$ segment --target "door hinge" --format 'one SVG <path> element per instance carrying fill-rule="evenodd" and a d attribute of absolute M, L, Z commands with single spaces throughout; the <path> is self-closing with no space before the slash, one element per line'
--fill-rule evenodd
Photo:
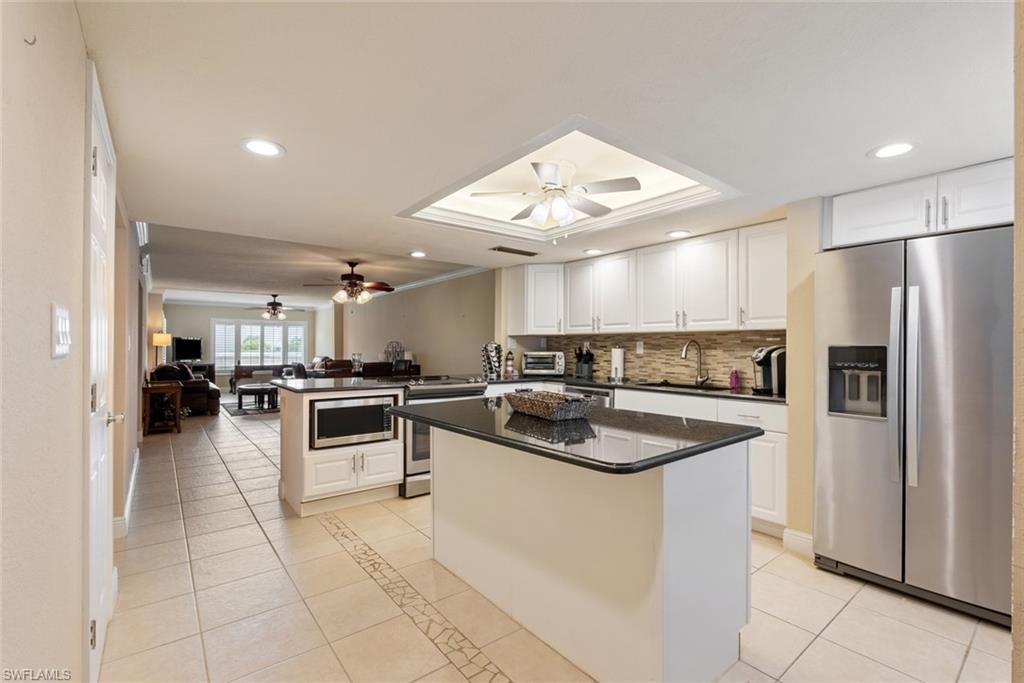
<path fill-rule="evenodd" d="M 98 166 L 97 162 L 98 150 L 97 146 L 92 146 L 92 155 L 91 172 L 93 177 L 97 177 L 97 170 Z"/>
<path fill-rule="evenodd" d="M 90 412 L 92 413 L 96 412 L 97 406 L 97 384 L 93 382 L 90 386 Z"/>
<path fill-rule="evenodd" d="M 96 649 L 97 643 L 97 623 L 95 619 L 90 621 L 89 630 L 89 639 L 90 649 Z"/>

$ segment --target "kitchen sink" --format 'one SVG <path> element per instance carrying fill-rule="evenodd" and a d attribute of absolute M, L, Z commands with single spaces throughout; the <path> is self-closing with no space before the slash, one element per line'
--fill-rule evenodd
<path fill-rule="evenodd" d="M 669 382 L 668 380 L 663 380 L 659 382 L 648 382 L 638 383 L 638 386 L 650 386 L 672 388 L 711 392 L 730 391 L 729 387 L 725 386 L 710 384 L 705 384 L 701 385 Z"/>

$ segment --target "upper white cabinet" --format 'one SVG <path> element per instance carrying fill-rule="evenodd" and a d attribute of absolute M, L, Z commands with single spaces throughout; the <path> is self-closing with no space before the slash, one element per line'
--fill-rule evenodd
<path fill-rule="evenodd" d="M 678 243 L 669 243 L 638 250 L 637 255 L 637 328 L 641 331 L 668 331 L 680 329 L 681 321 L 681 288 L 678 283 Z"/>
<path fill-rule="evenodd" d="M 836 247 L 869 242 L 906 238 L 941 230 L 953 230 L 983 227 L 1013 222 L 1013 162 L 1011 158 L 837 196 L 832 201 L 831 247 Z"/>
<path fill-rule="evenodd" d="M 1012 158 L 940 174 L 938 182 L 938 225 L 940 230 L 954 230 L 1003 224 L 1012 222 L 1014 213 L 1014 167 Z"/>
<path fill-rule="evenodd" d="M 596 332 L 596 319 L 597 315 L 595 302 L 596 262 L 591 260 L 565 264 L 565 305 L 566 331 L 571 333 L 588 332 Z"/>
<path fill-rule="evenodd" d="M 684 240 L 679 247 L 679 269 L 681 276 L 682 329 L 690 331 L 735 329 L 738 325 L 738 284 L 737 271 L 739 238 L 736 229 Z"/>
<path fill-rule="evenodd" d="M 935 229 L 935 209 L 937 180 L 935 176 L 923 178 L 837 196 L 833 201 L 832 246 L 836 246 L 892 239 L 926 233 Z"/>
<path fill-rule="evenodd" d="M 636 252 L 631 251 L 611 255 L 597 260 L 596 281 L 596 290 L 597 328 L 599 332 L 609 332 L 630 331 L 635 329 L 636 311 Z"/>
<path fill-rule="evenodd" d="M 785 220 L 773 223 L 741 229 L 738 234 L 739 242 L 739 324 L 742 329 L 783 329 L 786 325 L 787 297 L 787 228 Z"/>
<path fill-rule="evenodd" d="M 547 264 L 543 265 L 526 265 L 526 324 L 527 334 L 549 335 L 563 333 L 563 266 L 559 264 Z"/>

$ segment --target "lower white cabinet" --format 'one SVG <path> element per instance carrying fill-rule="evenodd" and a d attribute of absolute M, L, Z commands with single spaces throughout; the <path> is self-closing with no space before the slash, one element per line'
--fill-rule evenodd
<path fill-rule="evenodd" d="M 355 490 L 396 483 L 402 480 L 404 465 L 404 444 L 400 441 L 389 441 L 379 443 L 333 449 L 311 453 L 305 457 L 304 500 L 311 500 Z"/>
<path fill-rule="evenodd" d="M 762 436 L 748 442 L 751 478 L 751 495 L 752 515 L 757 518 L 784 526 L 786 522 L 787 458 L 787 435 L 775 432 L 765 432 Z"/>
<path fill-rule="evenodd" d="M 650 413 L 708 420 L 718 420 L 718 415 L 717 401 L 713 398 L 664 392 L 621 389 L 615 389 L 615 408 Z"/>

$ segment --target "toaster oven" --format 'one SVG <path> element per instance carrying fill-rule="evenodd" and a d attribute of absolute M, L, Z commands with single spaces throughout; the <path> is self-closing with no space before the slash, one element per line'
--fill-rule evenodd
<path fill-rule="evenodd" d="M 522 356 L 522 376 L 535 375 L 564 375 L 565 371 L 565 361 L 563 352 L 524 352 Z"/>

